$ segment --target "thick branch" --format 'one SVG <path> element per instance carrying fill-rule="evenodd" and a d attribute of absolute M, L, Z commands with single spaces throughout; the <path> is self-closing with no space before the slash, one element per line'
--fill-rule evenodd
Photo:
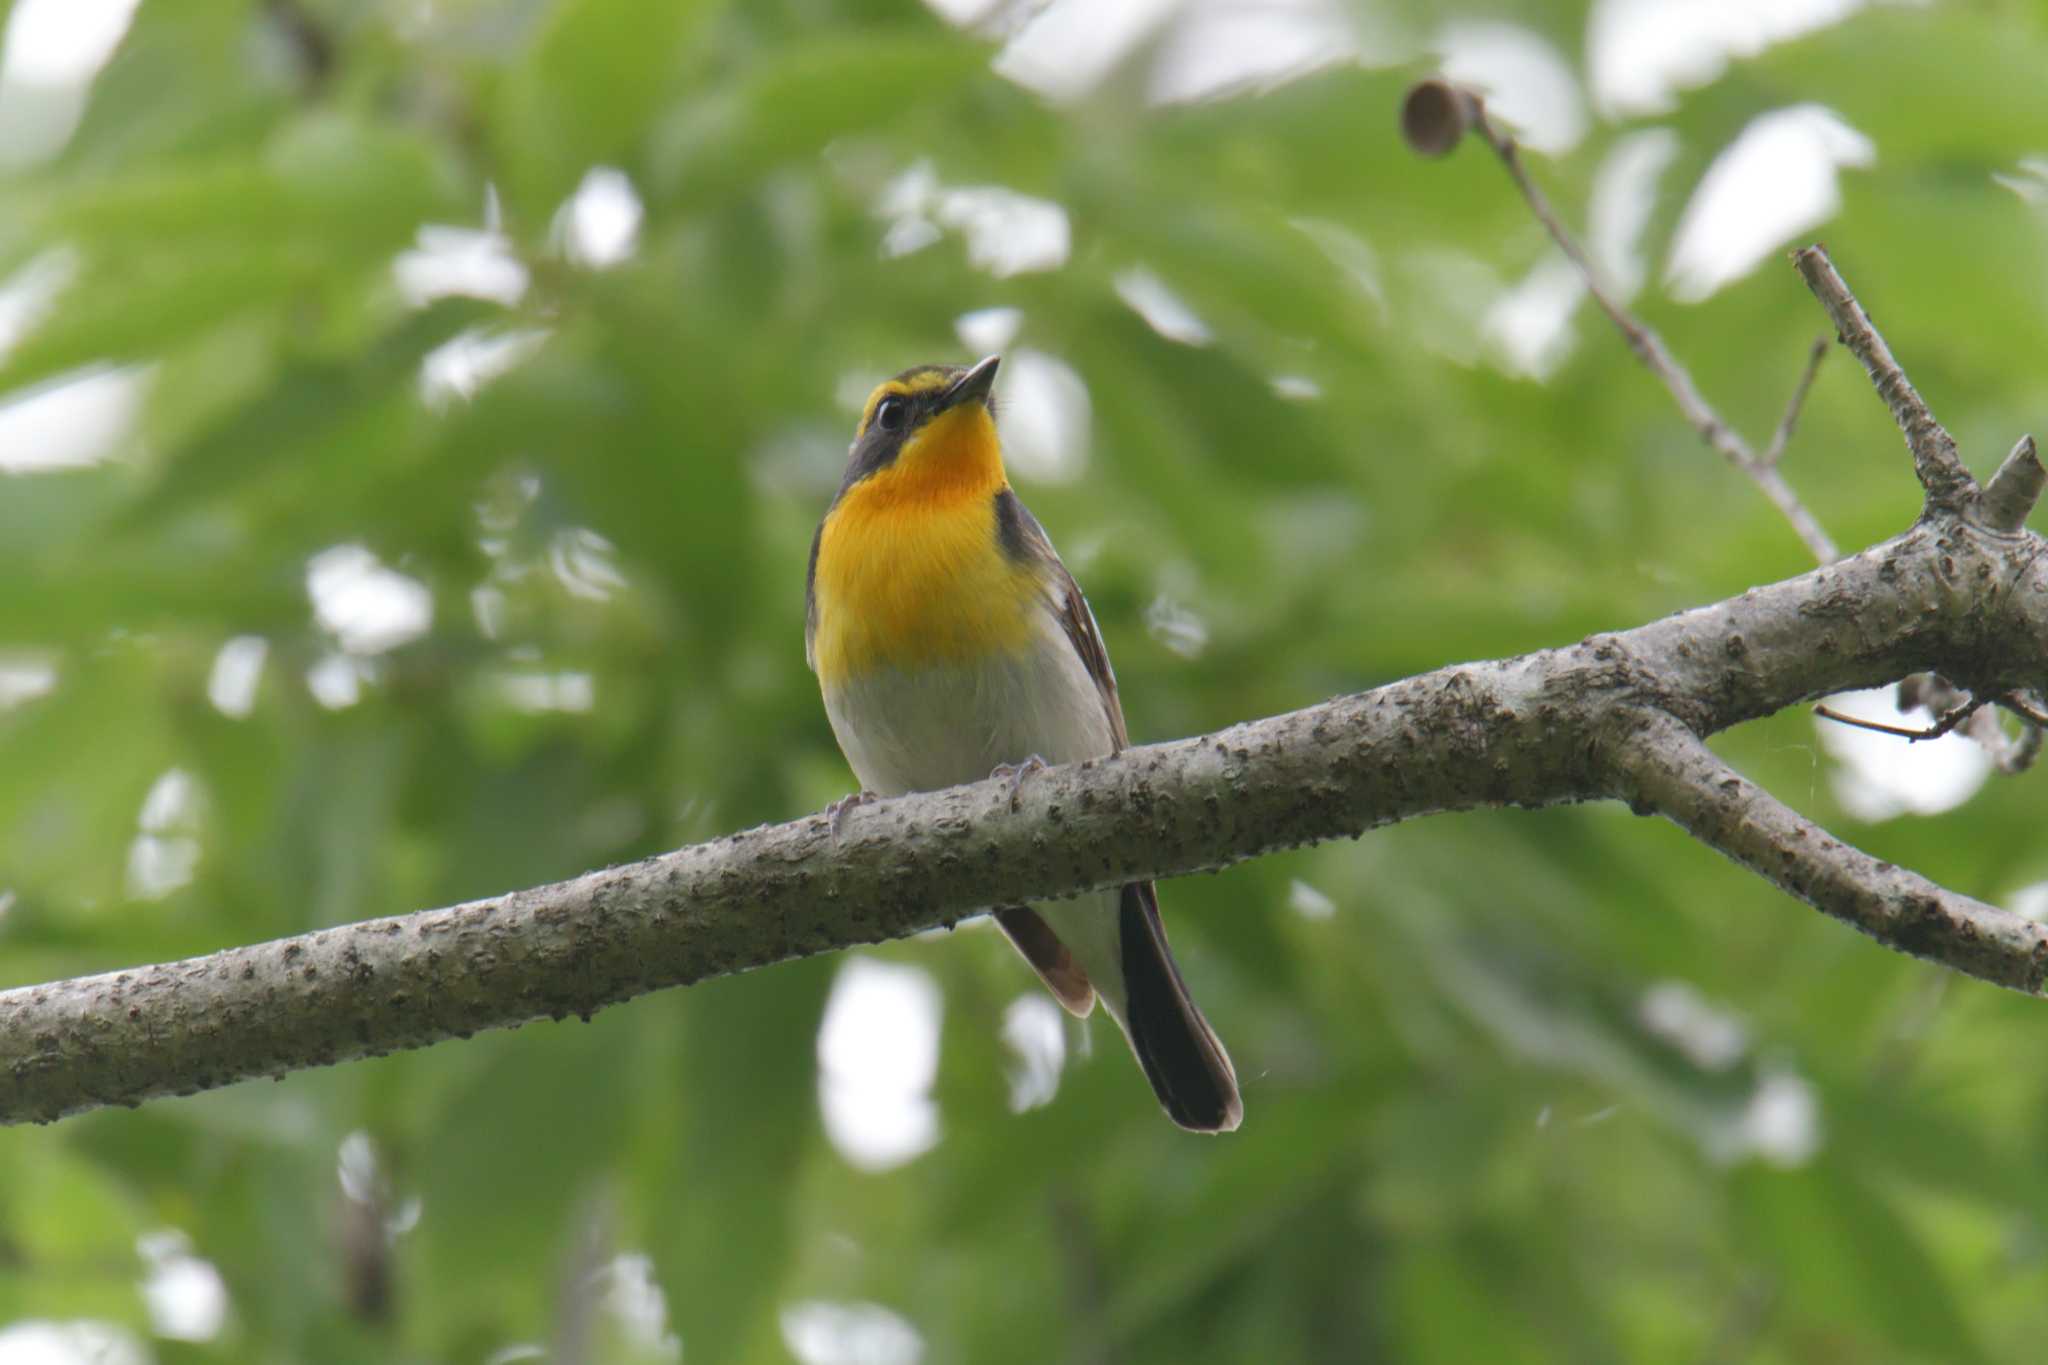
<path fill-rule="evenodd" d="M 1645 715 L 1663 715 L 1701 736 L 1825 694 L 1935 669 L 1983 693 L 2019 692 L 2048 675 L 2048 560 L 2037 537 L 1990 534 L 1954 520 L 1934 520 L 1845 561 L 1636 629 L 1514 659 L 1456 666 L 1232 729 L 1043 772 L 1024 781 L 1014 809 L 1006 780 L 884 801 L 848 812 L 836 845 L 823 815 L 763 828 L 562 883 L 444 909 L 342 927 L 206 957 L 0 993 L 0 1120 L 38 1120 L 407 1048 L 546 1016 L 586 1013 L 655 989 L 951 924 L 989 904 L 1054 898 L 1140 878 L 1184 874 L 1441 810 L 1646 797 L 1638 748 Z M 1959 954 L 1949 965 L 2031 991 L 2041 984 L 2031 931 L 2009 926 L 1968 951 L 1896 915 L 1860 912 L 1857 921 L 1908 952 Z"/>
<path fill-rule="evenodd" d="M 1815 244 L 1794 252 L 1794 264 L 1834 323 L 1840 340 L 1862 363 L 1905 438 L 1931 509 L 1955 513 L 1966 512 L 1977 492 L 1975 481 L 1961 462 L 1953 440 L 1937 420 L 1904 373 L 1870 319 L 1836 271 L 1823 248 Z"/>
<path fill-rule="evenodd" d="M 1694 734 L 1666 717 L 1652 717 L 1621 763 L 1633 781 L 1635 805 L 1664 815 L 1686 831 L 1800 899 L 1903 952 L 1931 959 L 2016 990 L 2038 993 L 2048 972 L 2048 930 L 2038 923 L 1946 889 L 1910 871 L 1876 859 L 1836 839 L 1724 765 Z"/>

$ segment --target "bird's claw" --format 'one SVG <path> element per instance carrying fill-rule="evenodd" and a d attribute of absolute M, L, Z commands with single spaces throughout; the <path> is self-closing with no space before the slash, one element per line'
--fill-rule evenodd
<path fill-rule="evenodd" d="M 999 764 L 990 774 L 991 778 L 1007 779 L 1010 785 L 1009 798 L 1011 808 L 1014 812 L 1021 808 L 1020 790 L 1026 777 L 1044 771 L 1048 766 L 1042 757 L 1034 753 L 1017 764 Z"/>
<path fill-rule="evenodd" d="M 846 815 L 854 808 L 874 803 L 878 799 L 873 791 L 861 790 L 834 801 L 826 809 L 832 841 L 835 848 L 839 845 L 842 824 Z"/>

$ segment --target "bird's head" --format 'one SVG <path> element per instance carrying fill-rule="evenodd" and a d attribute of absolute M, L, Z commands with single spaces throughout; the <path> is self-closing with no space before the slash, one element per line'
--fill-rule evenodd
<path fill-rule="evenodd" d="M 881 383 L 869 396 L 851 448 L 844 486 L 849 489 L 867 479 L 916 486 L 1002 479 L 1001 451 L 995 424 L 993 384 L 1001 358 L 991 355 L 971 366 L 918 366 Z"/>

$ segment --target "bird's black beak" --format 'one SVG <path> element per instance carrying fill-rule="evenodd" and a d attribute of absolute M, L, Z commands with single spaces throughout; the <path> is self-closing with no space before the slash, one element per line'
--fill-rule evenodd
<path fill-rule="evenodd" d="M 939 412 L 970 401 L 977 401 L 990 406 L 993 385 L 1000 362 L 1000 355 L 990 355 L 973 366 L 947 389 L 939 406 Z"/>

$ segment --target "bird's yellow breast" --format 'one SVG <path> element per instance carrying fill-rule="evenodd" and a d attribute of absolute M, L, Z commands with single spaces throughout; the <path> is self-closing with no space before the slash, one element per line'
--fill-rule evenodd
<path fill-rule="evenodd" d="M 812 651 L 817 672 L 825 687 L 882 666 L 908 670 L 942 664 L 969 663 L 989 655 L 1021 651 L 1031 642 L 1039 583 L 1036 571 L 1012 561 L 999 547 L 994 496 L 1006 485 L 999 459 L 935 458 L 936 450 L 907 450 L 897 464 L 849 487 L 829 514 L 821 531 L 814 585 L 818 618 Z"/>

